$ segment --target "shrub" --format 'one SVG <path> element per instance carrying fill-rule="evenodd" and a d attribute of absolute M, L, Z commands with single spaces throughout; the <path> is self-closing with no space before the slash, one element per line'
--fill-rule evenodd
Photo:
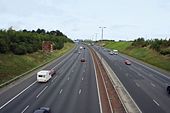
<path fill-rule="evenodd" d="M 160 54 L 165 55 L 170 55 L 170 49 L 164 49 L 160 51 Z"/>
<path fill-rule="evenodd" d="M 19 55 L 23 55 L 27 53 L 27 51 L 25 45 L 21 44 L 20 45 L 15 43 L 11 45 L 11 50 L 14 54 Z"/>
<path fill-rule="evenodd" d="M 6 53 L 9 49 L 7 42 L 3 39 L 0 39 L 0 53 Z"/>

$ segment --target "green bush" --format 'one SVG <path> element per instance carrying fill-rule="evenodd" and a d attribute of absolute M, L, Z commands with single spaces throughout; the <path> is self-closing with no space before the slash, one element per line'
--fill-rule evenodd
<path fill-rule="evenodd" d="M 164 49 L 160 51 L 160 54 L 165 55 L 170 55 L 170 49 Z"/>
<path fill-rule="evenodd" d="M 153 42 L 150 47 L 150 48 L 155 50 L 159 52 L 160 50 L 160 44 L 156 42 Z"/>
<path fill-rule="evenodd" d="M 132 44 L 132 46 L 139 47 L 146 47 L 148 44 L 148 42 L 143 39 L 145 38 L 137 38 L 139 39 L 135 39 Z"/>
<path fill-rule="evenodd" d="M 16 45 L 14 49 L 13 48 L 13 53 L 17 55 L 23 55 L 27 53 L 27 51 L 25 47 L 25 45 Z"/>
<path fill-rule="evenodd" d="M 0 39 L 0 53 L 6 53 L 7 52 L 9 48 L 8 45 L 6 41 L 2 39 Z"/>

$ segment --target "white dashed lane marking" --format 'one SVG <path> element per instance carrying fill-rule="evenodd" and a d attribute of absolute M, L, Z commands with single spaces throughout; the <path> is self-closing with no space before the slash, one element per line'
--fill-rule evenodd
<path fill-rule="evenodd" d="M 37 98 L 46 90 L 48 86 L 47 86 L 35 97 Z"/>
<path fill-rule="evenodd" d="M 139 87 L 141 86 L 137 83 L 136 82 L 137 87 Z"/>
<path fill-rule="evenodd" d="M 12 101 L 23 93 L 37 82 L 38 81 L 34 81 L 34 82 L 22 91 L 11 99 L 0 107 L 0 110 L 10 103 Z"/>
<path fill-rule="evenodd" d="M 159 103 L 155 100 L 153 100 L 156 105 L 159 106 Z"/>
<path fill-rule="evenodd" d="M 155 87 L 156 87 L 155 84 L 151 83 L 152 86 Z"/>
<path fill-rule="evenodd" d="M 62 88 L 59 93 L 60 95 L 63 91 L 63 90 Z"/>
<path fill-rule="evenodd" d="M 23 109 L 21 113 L 24 113 L 29 107 L 29 105 L 25 107 L 24 110 Z"/>
<path fill-rule="evenodd" d="M 79 96 L 81 93 L 81 89 L 79 89 Z"/>
<path fill-rule="evenodd" d="M 53 80 L 52 78 L 52 81 L 50 82 L 52 82 L 58 77 L 57 74 Z"/>

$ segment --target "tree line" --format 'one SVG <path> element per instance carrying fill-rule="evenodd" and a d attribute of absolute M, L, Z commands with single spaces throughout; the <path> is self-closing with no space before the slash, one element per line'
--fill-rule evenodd
<path fill-rule="evenodd" d="M 11 28 L 7 29 L 9 30 L 0 30 L 0 54 L 3 54 L 11 52 L 17 55 L 23 55 L 28 53 L 32 53 L 42 49 L 42 42 L 45 41 L 52 41 L 54 45 L 54 49 L 61 49 L 64 47 L 64 43 L 67 42 L 73 42 L 72 40 L 68 38 L 68 37 L 58 30 L 52 31 L 47 31 L 43 29 L 38 29 L 35 31 L 36 30 L 29 31 L 25 29 L 23 30 L 17 31 Z"/>
<path fill-rule="evenodd" d="M 163 55 L 170 55 L 170 38 L 169 40 L 163 39 L 155 39 L 145 40 L 145 39 L 141 37 L 142 38 L 135 39 L 132 44 L 132 46 L 139 47 L 149 47 L 149 48 L 154 50 L 158 52 Z"/>

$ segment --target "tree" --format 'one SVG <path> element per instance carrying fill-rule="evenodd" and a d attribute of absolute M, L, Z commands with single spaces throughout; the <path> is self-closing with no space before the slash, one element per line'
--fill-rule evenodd
<path fill-rule="evenodd" d="M 7 42 L 5 40 L 0 38 L 0 53 L 6 53 L 9 49 Z"/>
<path fill-rule="evenodd" d="M 24 44 L 19 44 L 21 45 L 15 44 L 14 43 L 11 47 L 12 52 L 17 55 L 23 55 L 27 53 L 27 51 Z"/>
<path fill-rule="evenodd" d="M 47 32 L 43 29 L 39 29 L 39 27 L 36 32 L 40 34 L 45 34 Z"/>
<path fill-rule="evenodd" d="M 28 32 L 25 28 L 23 31 L 24 32 Z"/>
<path fill-rule="evenodd" d="M 63 33 L 58 30 L 52 31 L 47 31 L 47 32 L 43 29 L 37 29 L 37 31 L 31 30 L 33 31 L 29 31 L 25 29 L 24 30 L 16 31 L 12 29 L 12 27 L 7 30 L 0 30 L 0 53 L 5 53 L 9 51 L 13 52 L 14 54 L 21 55 L 28 53 L 37 52 L 35 51 L 41 50 L 41 46 L 43 41 L 52 41 L 54 44 L 54 48 L 57 49 L 62 49 L 64 47 L 64 43 L 67 42 L 72 42 L 72 40 L 68 38 Z M 57 36 L 59 35 L 64 35 L 62 36 Z"/>
<path fill-rule="evenodd" d="M 148 45 L 148 44 L 144 39 L 142 36 L 141 38 L 135 39 L 133 43 L 132 42 L 132 46 L 139 47 L 144 47 Z"/>

